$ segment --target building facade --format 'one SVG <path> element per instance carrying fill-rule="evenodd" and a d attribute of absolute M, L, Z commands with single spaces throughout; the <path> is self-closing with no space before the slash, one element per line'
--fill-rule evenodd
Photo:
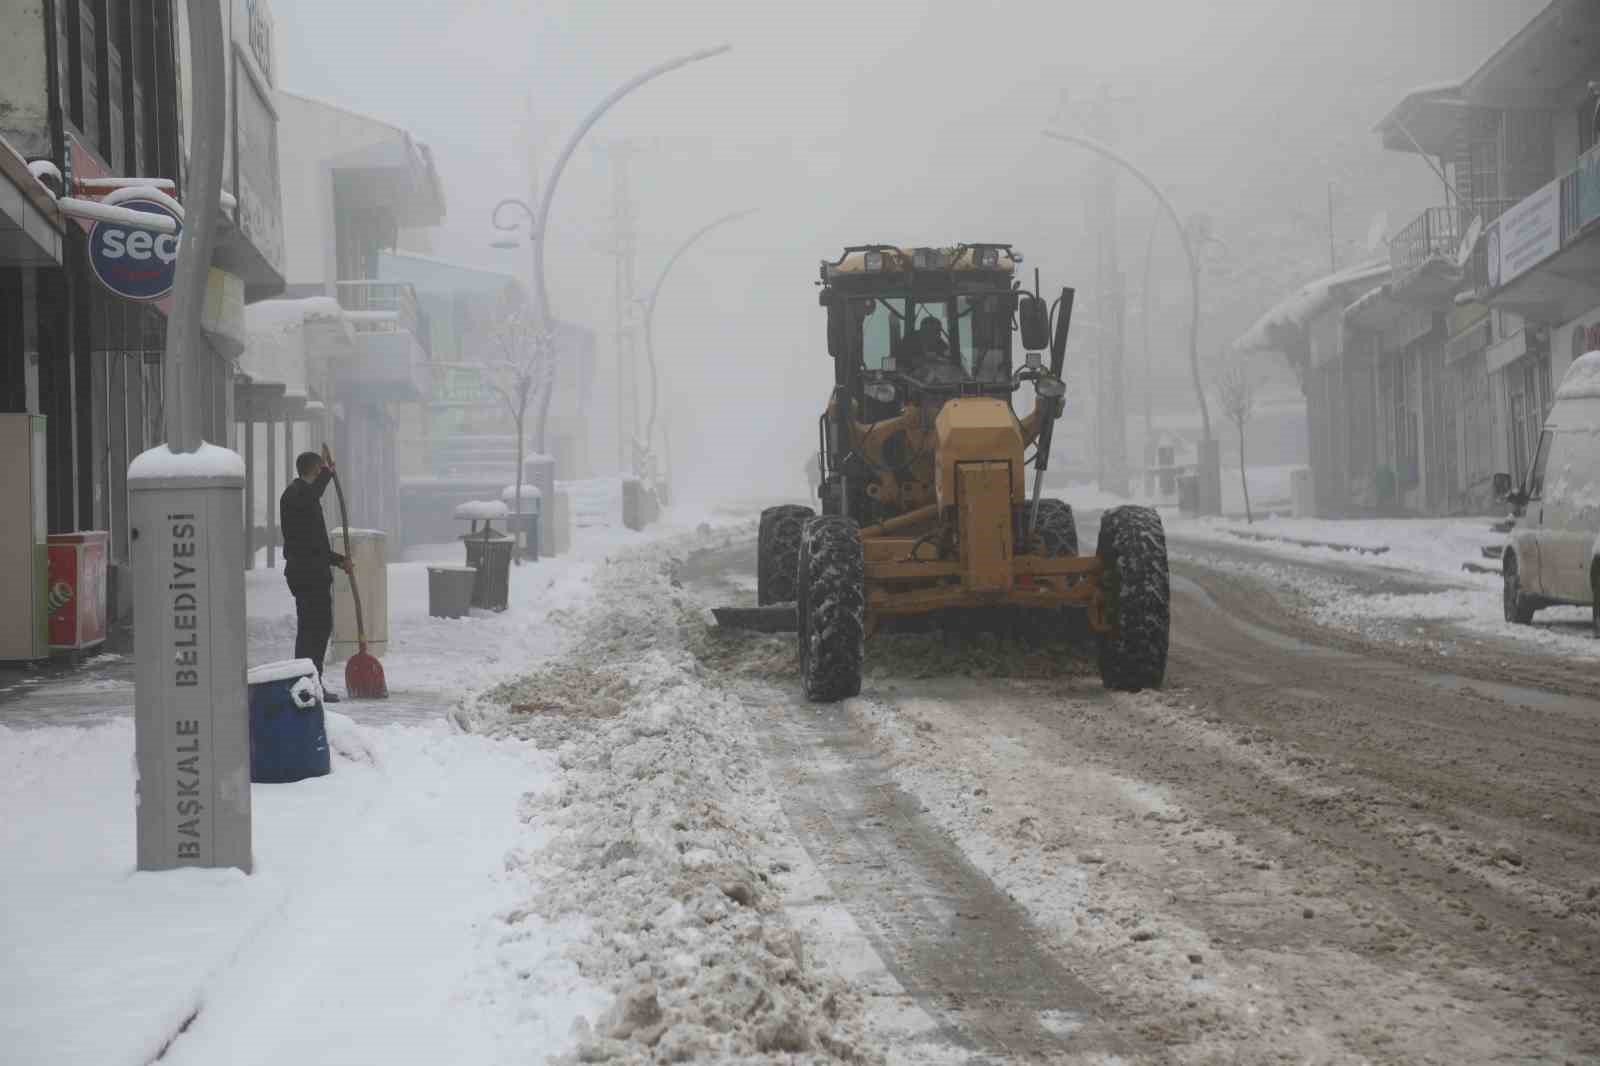
<path fill-rule="evenodd" d="M 1316 499 L 1322 514 L 1403 513 L 1430 514 L 1480 513 L 1494 508 L 1493 474 L 1506 471 L 1520 484 L 1533 462 L 1543 422 L 1562 374 L 1577 355 L 1600 343 L 1600 309 L 1600 155 L 1595 148 L 1598 100 L 1590 85 L 1600 81 L 1600 6 L 1586 0 L 1554 0 L 1465 80 L 1413 91 L 1402 98 L 1375 127 L 1387 149 L 1421 155 L 1439 178 L 1439 200 L 1390 236 L 1387 269 L 1357 292 L 1335 284 L 1314 313 L 1294 322 L 1292 299 L 1269 313 L 1240 343 L 1276 349 L 1305 364 L 1302 380 L 1309 406 Z"/>
<path fill-rule="evenodd" d="M 185 5 L 167 0 L 19 0 L 0 13 L 0 115 L 1 225 L 14 234 L 0 254 L 0 332 L 12 339 L 0 354 L 0 404 L 46 417 L 47 526 L 51 532 L 97 529 L 110 532 L 112 618 L 129 614 L 126 573 L 130 540 L 126 470 L 133 456 L 165 439 L 162 372 L 170 298 L 130 299 L 103 286 L 90 268 L 88 238 L 92 222 L 63 213 L 54 201 L 63 196 L 96 200 L 125 177 L 164 183 L 177 197 L 184 184 L 189 59 Z M 230 44 L 227 60 L 229 92 L 225 203 L 208 283 L 205 350 L 199 359 L 202 434 L 209 441 L 232 445 L 235 361 L 243 347 L 243 303 L 282 290 L 281 201 L 277 187 L 276 116 L 270 108 L 251 108 L 273 70 L 271 15 L 267 0 L 219 0 Z"/>
<path fill-rule="evenodd" d="M 241 364 L 248 378 L 248 401 L 238 408 L 240 449 L 246 458 L 252 549 L 272 564 L 278 536 L 275 511 L 277 487 L 292 475 L 292 456 L 328 444 L 337 459 L 352 526 L 399 535 L 404 428 L 417 420 L 428 392 L 432 327 L 411 283 L 380 277 L 379 256 L 443 221 L 444 193 L 430 151 L 403 129 L 348 109 L 279 90 L 272 97 L 282 148 L 281 180 L 285 199 L 297 206 L 282 228 L 286 284 L 283 297 L 251 307 L 248 342 Z M 332 519 L 339 517 L 332 494 L 324 501 Z"/>

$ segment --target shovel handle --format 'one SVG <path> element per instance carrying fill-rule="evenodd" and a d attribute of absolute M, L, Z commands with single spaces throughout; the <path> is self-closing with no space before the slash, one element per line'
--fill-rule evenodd
<path fill-rule="evenodd" d="M 323 452 L 328 461 L 339 507 L 347 560 L 351 558 L 352 550 L 346 503 L 336 468 L 332 461 L 332 454 L 328 445 L 324 444 Z M 358 645 L 361 652 L 365 652 L 367 643 L 365 639 L 363 612 L 359 591 L 353 568 L 348 573 L 356 617 L 358 636 Z"/>

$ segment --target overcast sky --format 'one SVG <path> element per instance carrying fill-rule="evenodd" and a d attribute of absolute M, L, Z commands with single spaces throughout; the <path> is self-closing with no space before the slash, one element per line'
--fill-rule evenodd
<path fill-rule="evenodd" d="M 405 126 L 436 150 L 449 209 L 434 250 L 451 258 L 526 272 L 526 254 L 490 250 L 489 209 L 498 197 L 528 193 L 530 146 L 546 172 L 573 126 L 607 92 L 641 70 L 677 54 L 727 42 L 733 52 L 669 74 L 617 105 L 588 143 L 626 136 L 660 139 L 631 165 L 640 240 L 638 293 L 644 296 L 677 241 L 716 216 L 747 205 L 761 212 L 720 232 L 682 262 L 662 296 L 655 328 L 674 423 L 674 457 L 699 490 L 756 487 L 775 464 L 798 469 L 831 375 L 813 288 L 817 261 L 846 243 L 1011 240 L 1057 285 L 1092 286 L 1093 252 L 1085 253 L 1083 186 L 1092 161 L 1037 134 L 1052 121 L 1083 130 L 1083 100 L 1105 85 L 1113 96 L 1118 145 L 1160 180 L 1184 214 L 1207 213 L 1232 254 L 1302 243 L 1307 270 L 1326 259 L 1329 180 L 1336 181 L 1335 251 L 1346 263 L 1362 256 L 1375 211 L 1388 208 L 1391 232 L 1439 196 L 1437 181 L 1418 158 L 1382 152 L 1371 127 L 1408 87 L 1467 74 L 1543 5 L 1537 0 L 1282 0 L 959 3 L 709 0 L 674 3 L 475 0 L 273 0 L 281 85 Z M 596 463 L 613 465 L 612 262 L 605 254 L 613 184 L 603 159 L 587 144 L 576 155 L 556 198 L 549 271 L 557 313 L 595 329 L 602 350 Z M 1152 208 L 1132 182 L 1123 184 L 1120 215 L 1123 266 L 1142 256 Z M 1155 293 L 1174 304 L 1185 292 L 1171 236 L 1159 237 Z"/>

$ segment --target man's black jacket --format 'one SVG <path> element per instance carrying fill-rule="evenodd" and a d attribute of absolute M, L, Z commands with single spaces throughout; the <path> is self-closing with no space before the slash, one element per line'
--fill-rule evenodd
<path fill-rule="evenodd" d="M 332 476 L 325 468 L 314 482 L 309 483 L 299 478 L 293 479 L 280 498 L 280 526 L 282 531 L 286 578 L 290 584 L 332 583 L 331 567 L 343 562 L 344 557 L 332 551 L 320 502 L 321 497 Z"/>

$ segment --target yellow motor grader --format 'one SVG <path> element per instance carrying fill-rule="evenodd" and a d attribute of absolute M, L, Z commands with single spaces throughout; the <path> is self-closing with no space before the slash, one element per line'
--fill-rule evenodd
<path fill-rule="evenodd" d="M 803 688 L 810 700 L 833 701 L 859 693 L 867 638 L 886 619 L 962 609 L 1006 607 L 1024 610 L 1045 630 L 1068 631 L 1068 612 L 1082 612 L 1099 642 L 1099 666 L 1106 687 L 1129 690 L 1161 686 L 1168 651 L 1169 595 L 1164 529 L 1151 508 L 1124 505 L 1104 512 L 1095 555 L 1079 556 L 1075 518 L 1067 503 L 1039 496 L 1054 424 L 1066 405 L 1062 371 L 1074 292 L 1064 288 L 1055 303 L 1021 289 L 1014 276 L 1022 257 L 1006 244 L 964 244 L 946 248 L 851 247 L 821 266 L 820 301 L 828 315 L 828 348 L 835 365 L 835 385 L 819 424 L 820 516 L 809 507 L 781 506 L 762 512 L 758 542 L 758 609 L 718 609 L 720 624 L 768 629 L 797 627 Z M 1018 418 L 1012 400 L 1027 385 L 1032 410 Z M 1013 366 L 1013 337 L 1020 339 L 1023 359 Z M 1026 472 L 1035 470 L 1030 498 Z"/>

